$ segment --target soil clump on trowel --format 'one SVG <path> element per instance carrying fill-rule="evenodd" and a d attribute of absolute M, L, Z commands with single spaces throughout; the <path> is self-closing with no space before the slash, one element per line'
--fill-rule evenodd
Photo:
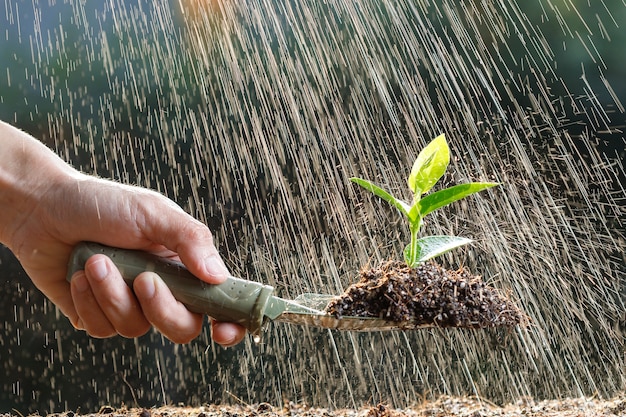
<path fill-rule="evenodd" d="M 484 283 L 480 277 L 473 275 L 464 269 L 454 271 L 446 269 L 433 262 L 423 264 L 411 269 L 404 263 L 396 261 L 387 261 L 377 267 L 361 270 L 360 281 L 349 286 L 343 294 L 332 300 L 326 308 L 326 312 L 337 317 L 348 316 L 373 317 L 400 323 L 407 323 L 407 328 L 426 326 L 464 328 L 474 329 L 496 327 L 509 327 L 527 323 L 527 317 L 508 297 Z"/>

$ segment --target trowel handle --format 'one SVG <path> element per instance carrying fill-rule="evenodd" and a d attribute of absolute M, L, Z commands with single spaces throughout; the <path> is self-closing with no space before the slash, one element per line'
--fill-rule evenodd
<path fill-rule="evenodd" d="M 170 289 L 175 298 L 184 304 L 190 311 L 205 314 L 219 321 L 238 323 L 254 334 L 259 334 L 264 320 L 264 311 L 269 299 L 273 292 L 273 287 L 259 283 L 238 278 L 230 277 L 223 283 L 215 285 L 205 283 L 193 275 L 179 262 L 166 259 L 141 251 L 114 248 L 90 242 L 82 242 L 74 248 L 68 266 L 67 280 L 70 281 L 76 271 L 83 270 L 86 262 L 90 257 L 96 254 L 103 254 L 109 257 L 117 267 L 127 284 L 132 288 L 134 279 L 141 273 L 145 271 L 152 271 L 159 275 Z"/>

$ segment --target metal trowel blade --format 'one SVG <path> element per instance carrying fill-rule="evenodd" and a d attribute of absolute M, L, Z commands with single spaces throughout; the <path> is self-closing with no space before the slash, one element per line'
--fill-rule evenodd
<path fill-rule="evenodd" d="M 339 317 L 326 313 L 325 309 L 328 304 L 335 296 L 324 294 L 304 293 L 292 300 L 286 300 L 275 297 L 275 302 L 283 304 L 275 306 L 283 312 L 271 319 L 276 321 L 321 328 L 340 330 L 369 332 L 370 331 L 405 330 L 413 330 L 413 329 L 434 327 L 434 325 L 417 324 L 410 322 L 398 322 L 386 320 L 380 318 L 368 317 L 343 316 Z"/>

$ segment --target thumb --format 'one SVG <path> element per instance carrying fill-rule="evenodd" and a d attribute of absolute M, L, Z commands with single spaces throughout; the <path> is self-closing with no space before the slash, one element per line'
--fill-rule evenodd
<path fill-rule="evenodd" d="M 184 265 L 188 268 L 191 273 L 207 283 L 218 284 L 225 281 L 229 273 L 214 244 L 213 237 L 208 227 L 185 212 L 180 207 L 164 196 L 158 195 L 161 204 L 148 210 L 145 216 L 144 233 L 147 239 L 159 244 L 176 253 Z"/>

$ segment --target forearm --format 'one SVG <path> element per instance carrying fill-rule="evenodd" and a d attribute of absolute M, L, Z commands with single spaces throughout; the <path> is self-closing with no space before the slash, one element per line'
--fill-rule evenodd
<path fill-rule="evenodd" d="M 12 126 L 0 121 L 0 213 L 0 242 L 11 247 L 11 237 L 20 225 L 37 206 L 39 197 L 52 187 L 69 178 L 81 175 L 68 165 L 44 145 L 29 135 Z"/>

